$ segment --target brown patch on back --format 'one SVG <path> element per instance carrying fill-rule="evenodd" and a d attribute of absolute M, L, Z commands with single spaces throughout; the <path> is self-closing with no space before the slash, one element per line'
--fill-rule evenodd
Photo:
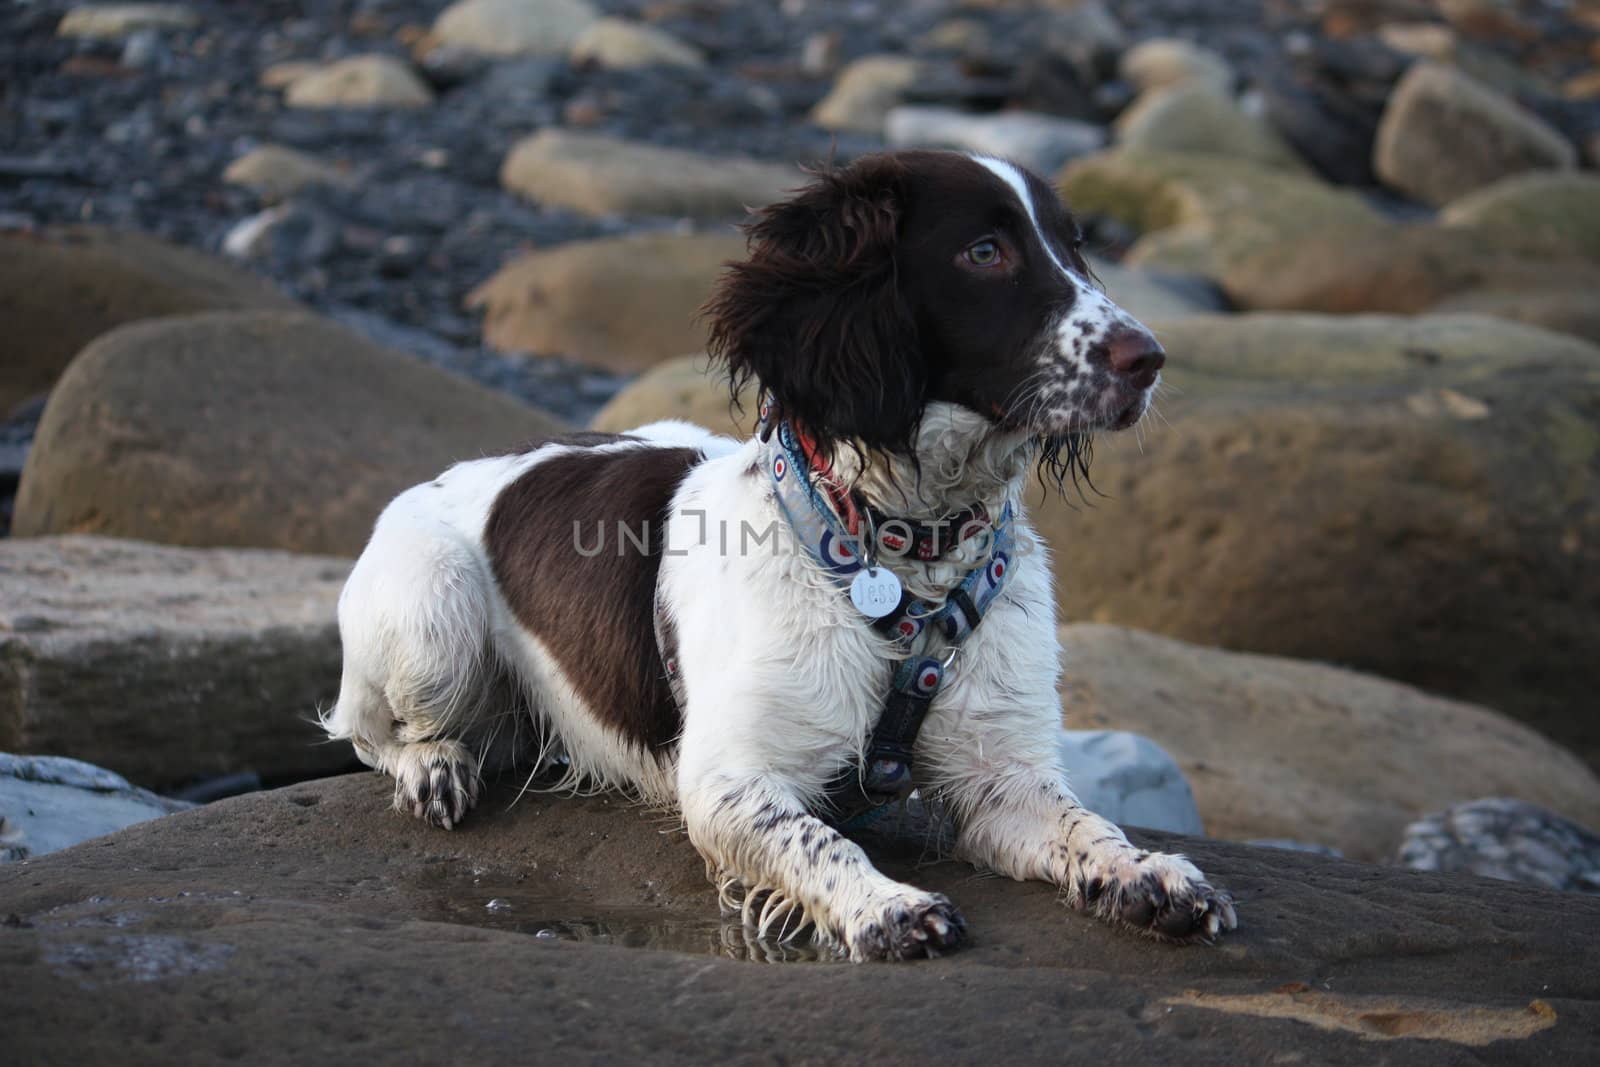
<path fill-rule="evenodd" d="M 673 744 L 682 726 L 656 645 L 653 626 L 654 597 L 668 509 L 673 495 L 685 474 L 704 457 L 697 449 L 645 446 L 595 454 L 586 448 L 629 439 L 618 435 L 586 434 L 556 441 L 585 447 L 541 461 L 500 492 L 485 527 L 485 544 L 497 582 L 516 618 L 547 647 L 594 716 L 631 742 L 658 752 Z M 644 552 L 620 532 L 620 526 L 645 545 Z"/>

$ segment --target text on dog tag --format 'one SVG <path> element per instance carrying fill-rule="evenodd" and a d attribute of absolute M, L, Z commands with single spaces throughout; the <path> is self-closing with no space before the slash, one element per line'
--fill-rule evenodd
<path fill-rule="evenodd" d="M 864 614 L 872 618 L 880 618 L 894 611 L 899 603 L 901 595 L 901 583 L 895 574 L 886 567 L 863 568 L 856 573 L 851 582 L 850 595 L 853 604 Z"/>

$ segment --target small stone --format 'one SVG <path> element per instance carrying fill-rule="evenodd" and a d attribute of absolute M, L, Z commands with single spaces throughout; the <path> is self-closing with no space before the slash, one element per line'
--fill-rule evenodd
<path fill-rule="evenodd" d="M 1379 40 L 1395 52 L 1444 61 L 1452 55 L 1456 46 L 1456 35 L 1450 27 L 1434 23 L 1388 23 L 1378 29 Z"/>
<path fill-rule="evenodd" d="M 134 70 L 158 69 L 171 60 L 171 54 L 158 31 L 150 29 L 144 29 L 131 34 L 124 44 L 120 59 L 120 63 L 123 67 Z"/>
<path fill-rule="evenodd" d="M 177 30 L 194 28 L 200 24 L 199 16 L 187 6 L 172 4 L 135 4 L 88 5 L 76 7 L 67 12 L 57 29 L 58 36 L 98 39 L 120 39 L 141 30 Z"/>
<path fill-rule="evenodd" d="M 1131 149 L 1208 154 L 1257 163 L 1270 167 L 1303 172 L 1306 168 L 1294 151 L 1267 122 L 1246 113 L 1228 96 L 1203 82 L 1145 91 L 1116 121 L 1117 143 Z"/>
<path fill-rule="evenodd" d="M 265 203 L 271 204 L 288 198 L 309 185 L 341 184 L 345 179 L 337 169 L 309 155 L 287 147 L 268 144 L 254 149 L 237 159 L 224 171 L 223 180 L 230 184 L 242 186 L 256 192 Z"/>
<path fill-rule="evenodd" d="M 893 108 L 887 114 L 884 129 L 886 139 L 891 146 L 953 148 L 1007 158 L 1042 173 L 1052 173 L 1070 160 L 1097 150 L 1104 144 L 1105 132 L 1093 124 L 1034 112 L 1008 111 L 989 114 L 972 114 L 946 108 L 905 105 Z"/>
<path fill-rule="evenodd" d="M 119 775 L 79 760 L 62 757 L 0 753 L 0 843 L 0 863 L 35 857 L 193 806 L 182 801 L 171 800 L 134 786 Z"/>
<path fill-rule="evenodd" d="M 594 8 L 581 0 L 459 0 L 440 13 L 433 26 L 433 34 L 440 43 L 466 46 L 491 55 L 566 55 L 582 35 L 600 17 Z"/>
<path fill-rule="evenodd" d="M 662 30 L 638 23 L 616 18 L 603 18 L 593 23 L 579 36 L 570 53 L 571 60 L 576 63 L 591 62 L 603 68 L 616 69 L 629 69 L 661 65 L 690 68 L 705 67 L 705 59 L 700 51 Z"/>
<path fill-rule="evenodd" d="M 809 76 L 818 77 L 832 74 L 839 67 L 843 38 L 839 31 L 818 32 L 808 36 L 802 45 L 800 63 L 802 71 Z"/>
<path fill-rule="evenodd" d="M 414 108 L 427 106 L 433 102 L 433 92 L 407 65 L 389 56 L 376 54 L 352 57 L 332 63 L 306 74 L 288 85 L 284 101 L 291 107 L 314 108 L 377 108 L 381 107 Z"/>
<path fill-rule="evenodd" d="M 1119 65 L 1119 76 L 1142 91 L 1169 86 L 1196 84 L 1208 86 L 1225 93 L 1231 93 L 1236 75 L 1225 59 L 1214 52 L 1180 39 L 1158 38 L 1142 42 L 1124 53 Z"/>
<path fill-rule="evenodd" d="M 828 95 L 816 105 L 811 114 L 812 121 L 826 129 L 876 134 L 880 134 L 888 111 L 904 100 L 904 95 L 925 73 L 925 66 L 918 60 L 902 56 L 874 55 L 856 60 L 842 70 Z"/>
<path fill-rule="evenodd" d="M 1600 834 L 1545 808 L 1516 799 L 1501 797 L 1461 803 L 1425 817 L 1406 827 L 1395 861 L 1410 869 L 1456 874 L 1468 874 L 1572 892 L 1600 895 Z"/>
<path fill-rule="evenodd" d="M 295 60 L 276 63 L 264 68 L 258 77 L 258 83 L 261 87 L 272 90 L 283 90 L 294 82 L 322 68 L 322 64 L 312 61 Z"/>

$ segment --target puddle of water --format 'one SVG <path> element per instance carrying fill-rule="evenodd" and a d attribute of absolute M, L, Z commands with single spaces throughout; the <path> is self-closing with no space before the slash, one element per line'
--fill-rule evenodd
<path fill-rule="evenodd" d="M 639 949 L 673 951 L 758 962 L 809 962 L 836 960 L 832 951 L 811 946 L 809 930 L 790 945 L 752 936 L 738 918 L 721 918 L 713 912 L 703 918 L 683 916 L 648 906 L 608 907 L 528 893 L 520 887 L 482 884 L 476 878 L 473 885 L 434 899 L 434 913 L 423 917 L 436 921 L 515 932 L 546 940 L 561 940 Z"/>

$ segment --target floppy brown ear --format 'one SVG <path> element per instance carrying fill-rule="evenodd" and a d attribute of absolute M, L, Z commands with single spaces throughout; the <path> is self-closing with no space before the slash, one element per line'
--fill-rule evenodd
<path fill-rule="evenodd" d="M 926 375 L 917 342 L 915 317 L 899 286 L 896 256 L 904 196 L 904 169 L 893 157 L 874 155 L 840 169 L 820 172 L 813 183 L 790 198 L 761 210 L 746 227 L 751 253 L 745 262 L 729 264 L 703 311 L 709 322 L 709 352 L 728 366 L 735 395 L 751 378 L 823 447 L 856 439 L 869 448 L 909 452 L 924 400 Z"/>

